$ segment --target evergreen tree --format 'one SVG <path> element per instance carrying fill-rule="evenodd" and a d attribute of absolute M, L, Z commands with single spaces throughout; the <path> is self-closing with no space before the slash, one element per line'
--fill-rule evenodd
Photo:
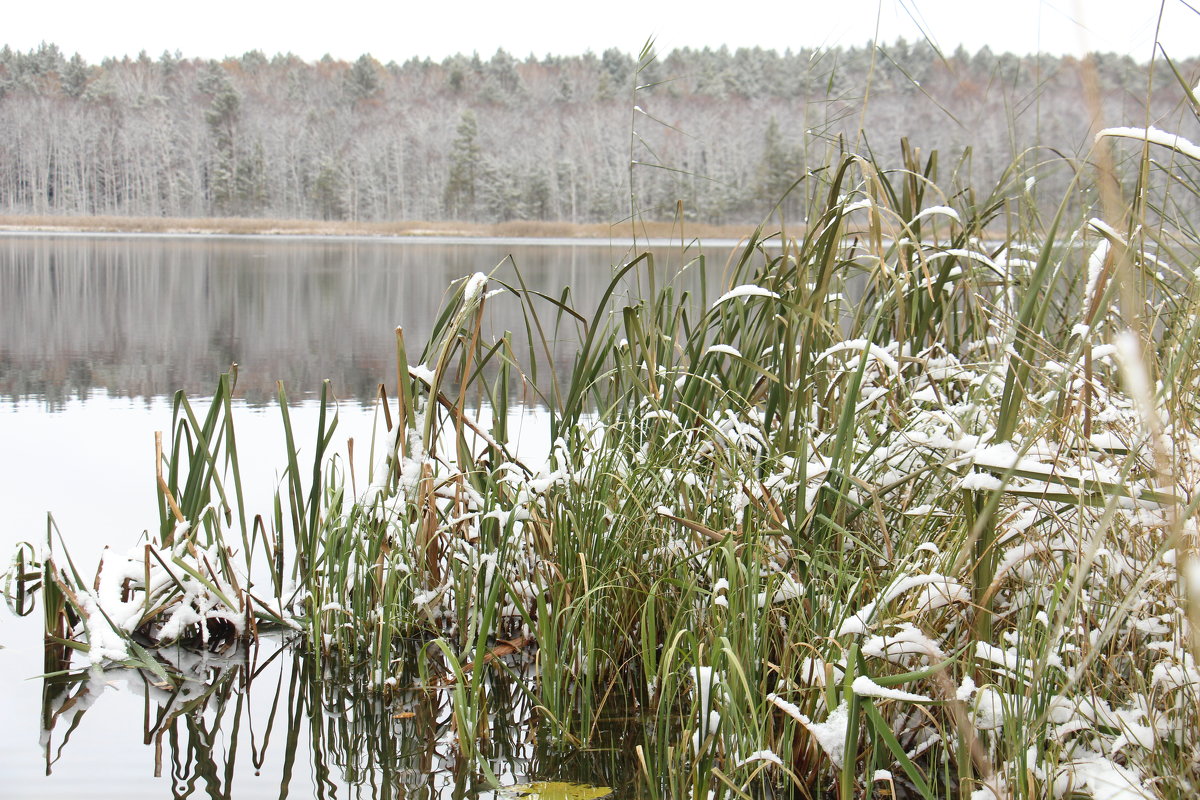
<path fill-rule="evenodd" d="M 758 196 L 771 204 L 782 200 L 786 192 L 798 178 L 803 168 L 803 160 L 797 150 L 786 142 L 777 118 L 773 114 L 769 120 L 763 136 L 763 154 L 759 172 L 760 176 Z"/>
<path fill-rule="evenodd" d="M 213 63 L 201 78 L 197 87 L 212 98 L 204 116 L 213 142 L 213 161 L 210 168 L 210 191 L 215 208 L 221 213 L 237 212 L 238 182 L 235 140 L 236 127 L 241 106 L 241 97 L 230 81 L 224 69 Z"/>
<path fill-rule="evenodd" d="M 473 212 L 476 203 L 478 178 L 481 171 L 481 154 L 477 139 L 478 132 L 476 117 L 472 109 L 466 109 L 462 114 L 456 132 L 456 137 L 451 147 L 449 175 L 444 194 L 446 211 L 454 218 L 459 219 Z"/>
<path fill-rule="evenodd" d="M 316 204 L 320 218 L 327 220 L 341 220 L 347 218 L 346 191 L 345 176 L 340 166 L 331 159 L 326 158 L 321 165 L 311 187 L 310 195 Z"/>
<path fill-rule="evenodd" d="M 364 54 L 355 61 L 347 76 L 346 82 L 347 90 L 354 99 L 365 99 L 375 95 L 382 89 L 379 74 L 380 67 L 377 61 L 368 54 Z"/>
<path fill-rule="evenodd" d="M 60 77 L 62 90 L 69 98 L 80 98 L 86 90 L 90 74 L 90 70 L 80 55 L 76 53 L 65 66 Z"/>

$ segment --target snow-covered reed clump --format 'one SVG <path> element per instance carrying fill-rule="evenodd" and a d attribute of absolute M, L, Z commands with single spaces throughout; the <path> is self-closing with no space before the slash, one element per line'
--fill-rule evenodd
<path fill-rule="evenodd" d="M 936 188 L 936 163 L 911 156 L 894 173 L 854 156 L 804 185 L 807 223 L 799 236 L 765 247 L 761 231 L 736 254 L 714 301 L 689 294 L 645 254 L 619 266 L 598 309 L 575 309 L 478 274 L 455 285 L 429 344 L 414 358 L 399 335 L 394 392 L 381 392 L 372 473 L 353 481 L 326 452 L 334 420 L 323 416 L 312 461 L 302 466 L 292 445 L 275 513 L 253 520 L 241 510 L 232 425 L 218 404 L 203 423 L 184 405 L 164 465 L 160 538 L 123 562 L 106 558 L 97 587 L 42 560 L 55 635 L 87 651 L 93 664 L 149 659 L 141 641 L 251 637 L 268 624 L 300 627 L 310 659 L 366 665 L 369 689 L 387 699 L 416 668 L 429 691 L 451 691 L 457 747 L 478 764 L 487 746 L 490 675 L 520 681 L 549 736 L 586 744 L 609 711 L 643 719 L 639 767 L 650 795 L 738 797 L 788 785 L 854 797 L 880 782 L 927 797 L 1188 797 L 1200 786 L 1195 616 L 1200 355 L 1194 237 L 1177 226 L 1099 208 L 1043 222 L 1026 203 L 1031 184 L 1016 174 L 986 197 Z M 523 303 L 531 332 L 570 334 L 583 344 L 570 368 L 536 378 L 507 335 L 491 336 L 486 309 L 495 302 Z M 518 389 L 538 395 L 550 419 L 552 448 L 536 465 L 520 459 L 506 427 L 508 401 Z M 656 289 L 634 301 L 615 300 L 621 280 L 645 274 Z M 536 660 L 532 672 L 518 673 L 507 658 L 521 652 Z M 482 399 L 494 410 L 488 423 L 468 411 Z M 1157 133 L 1142 138 L 1157 146 L 1183 146 Z"/>

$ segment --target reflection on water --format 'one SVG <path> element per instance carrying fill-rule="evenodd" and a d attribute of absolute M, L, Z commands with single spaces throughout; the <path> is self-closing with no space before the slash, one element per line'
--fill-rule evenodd
<path fill-rule="evenodd" d="M 0 444 L 11 457 L 0 461 L 0 544 L 6 557 L 16 541 L 44 542 L 51 511 L 84 572 L 93 569 L 101 545 L 111 543 L 122 553 L 155 526 L 153 432 L 170 426 L 169 395 L 180 388 L 194 397 L 208 396 L 219 373 L 239 362 L 238 436 L 243 453 L 254 456 L 264 502 L 277 482 L 283 449 L 278 413 L 260 408 L 275 398 L 275 380 L 284 379 L 294 400 L 310 395 L 329 377 L 337 397 L 368 402 L 395 371 L 393 327 L 402 325 L 415 363 L 451 281 L 480 270 L 515 284 L 518 280 L 556 300 L 569 285 L 572 304 L 590 317 L 625 254 L 624 248 L 258 238 L 7 235 L 0 237 Z M 5 796 L 138 797 L 461 797 L 483 795 L 458 751 L 444 685 L 379 694 L 351 671 L 331 678 L 277 642 L 225 656 L 172 651 L 160 654 L 160 673 L 120 671 L 90 677 L 65 674 L 44 678 L 39 726 L 39 694 L 29 680 L 44 668 L 37 613 L 0 626 L 0 691 L 8 724 L 0 734 L 0 768 Z M 559 748 L 545 735 L 518 684 L 497 671 L 489 685 L 486 757 L 503 782 L 564 779 L 629 789 L 634 758 L 615 746 L 582 752 Z M 570 363 L 580 336 L 579 324 L 544 298 L 537 301 L 545 336 L 555 340 L 543 362 Z M 535 323 L 517 301 L 496 298 L 488 305 L 490 332 L 520 335 Z M 342 403 L 339 431 L 367 443 L 374 423 L 369 408 Z M 677 246 L 658 253 L 659 281 L 698 255 Z M 431 657 L 416 651 L 398 666 L 398 687 L 417 686 L 413 671 Z M 312 403 L 292 411 L 297 431 L 311 431 Z M 683 278 L 704 306 L 691 271 Z"/>
<path fill-rule="evenodd" d="M 257 646 L 225 655 L 171 648 L 158 652 L 158 674 L 143 670 L 52 676 L 43 680 L 42 743 L 46 781 L 7 787 L 39 795 L 57 789 L 56 772 L 74 756 L 72 738 L 106 718 L 104 706 L 119 688 L 142 707 L 139 716 L 124 715 L 119 724 L 140 730 L 142 752 L 122 756 L 139 764 L 142 772 L 120 788 L 135 795 L 157 786 L 161 797 L 203 796 L 224 800 L 264 797 L 466 798 L 490 794 L 461 753 L 451 705 L 452 676 L 436 648 L 411 642 L 396 667 L 396 685 L 382 692 L 366 686 L 365 676 L 352 669 L 320 668 L 313 659 L 293 658 L 291 649 L 277 638 L 264 637 Z M 635 757 L 623 747 L 622 722 L 609 724 L 590 750 L 564 749 L 542 733 L 536 713 L 518 683 L 533 670 L 533 654 L 506 656 L 503 668 L 491 669 L 485 688 L 489 730 L 478 745 L 502 786 L 536 780 L 563 780 L 613 787 L 619 796 L 633 792 Z"/>
<path fill-rule="evenodd" d="M 0 632 L 0 697 L 8 724 L 0 730 L 0 797 L 147 798 L 203 796 L 241 800 L 257 797 L 469 797 L 482 793 L 456 750 L 445 687 L 380 694 L 352 671 L 325 675 L 273 639 L 264 639 L 259 647 L 222 656 L 174 648 L 155 653 L 169 679 L 146 671 L 111 670 L 97 677 L 58 675 L 44 680 L 39 714 L 36 675 L 66 669 L 66 663 L 44 664 L 40 607 L 24 618 L 5 617 Z M 37 402 L 0 402 L 0 439 L 22 458 L 0 460 L 0 504 L 8 510 L 0 532 L 0 547 L 7 558 L 17 540 L 45 541 L 47 511 L 51 511 L 80 572 L 94 573 L 104 543 L 123 553 L 136 546 L 144 530 L 155 530 L 153 431 L 170 428 L 171 408 L 167 400 L 135 401 L 95 393 L 85 400 L 72 399 L 56 410 Z M 511 681 L 489 683 L 490 763 L 505 782 L 560 778 L 617 786 L 628 780 L 620 770 L 633 762 L 604 751 L 581 753 L 556 747 L 539 732 L 524 697 Z M 279 410 L 238 403 L 234 407 L 248 507 L 269 509 L 285 450 Z M 371 409 L 343 403 L 333 450 L 348 460 L 347 437 L 356 438 L 359 475 L 363 475 L 374 418 Z M 545 412 L 513 409 L 508 425 L 532 464 L 547 450 Z M 415 652 L 396 664 L 398 687 L 412 687 L 420 664 L 439 675 L 438 652 L 429 657 Z M 318 404 L 304 401 L 289 412 L 300 437 L 314 436 Z M 192 398 L 201 415 L 208 402 Z"/>
<path fill-rule="evenodd" d="M 394 372 L 394 328 L 402 325 L 414 361 L 433 326 L 448 285 L 479 270 L 516 285 L 519 277 L 530 287 L 558 299 L 569 285 L 574 304 L 589 316 L 612 276 L 612 266 L 627 259 L 624 248 L 592 245 L 436 244 L 406 241 L 189 237 L 5 236 L 0 237 L 0 398 L 44 400 L 52 404 L 102 388 L 112 395 L 156 397 L 182 389 L 191 394 L 206 393 L 216 376 L 234 362 L 241 364 L 240 390 L 249 402 L 269 402 L 280 379 L 303 392 L 315 392 L 322 379 L 331 378 L 336 397 L 366 399 Z M 569 361 L 579 340 L 578 327 L 567 318 L 556 331 L 556 308 L 547 300 L 535 300 L 547 335 L 557 337 L 553 358 Z M 507 330 L 522 337 L 530 321 L 517 301 L 490 303 L 488 323 L 496 336 Z M 675 247 L 658 252 L 659 271 L 667 276 L 698 254 Z"/>

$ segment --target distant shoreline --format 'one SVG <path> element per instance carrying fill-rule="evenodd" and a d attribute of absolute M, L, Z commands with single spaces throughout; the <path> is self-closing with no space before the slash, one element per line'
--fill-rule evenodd
<path fill-rule="evenodd" d="M 448 221 L 359 222 L 256 218 L 196 218 L 32 215 L 0 215 L 0 233 L 79 233 L 188 235 L 245 235 L 249 236 L 456 239 L 617 240 L 626 241 L 632 238 L 634 228 L 627 222 L 618 224 L 520 221 L 490 224 Z M 750 235 L 755 228 L 744 225 L 709 225 L 685 223 L 682 227 L 670 222 L 647 222 L 637 224 L 637 238 L 689 242 L 695 240 L 738 240 Z"/>

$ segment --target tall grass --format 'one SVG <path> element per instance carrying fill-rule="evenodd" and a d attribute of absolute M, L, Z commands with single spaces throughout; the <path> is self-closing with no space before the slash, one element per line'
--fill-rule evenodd
<path fill-rule="evenodd" d="M 465 763 L 493 781 L 496 675 L 512 678 L 544 736 L 586 749 L 612 717 L 638 718 L 642 792 L 673 797 L 910 793 L 928 797 L 1193 796 L 1200 778 L 1193 567 L 1197 502 L 1197 229 L 1173 204 L 1196 201 L 1196 151 L 1187 142 L 1126 130 L 1099 138 L 1140 139 L 1136 203 L 1093 211 L 1085 173 L 1051 219 L 1040 216 L 1033 196 L 1039 171 L 1015 170 L 985 195 L 939 174 L 938 156 L 909 149 L 895 168 L 851 152 L 797 183 L 807 222 L 788 236 L 760 227 L 728 262 L 714 299 L 657 278 L 631 300 L 620 287 L 660 272 L 649 252 L 618 266 L 600 304 L 588 310 L 483 273 L 458 282 L 415 365 L 399 331 L 395 392 L 380 391 L 380 428 L 366 490 L 354 497 L 340 463 L 327 454 L 336 419 L 327 393 L 314 448 L 299 447 L 279 392 L 288 445 L 285 479 L 271 515 L 250 518 L 244 508 L 230 400 L 234 376 L 224 376 L 203 419 L 179 396 L 170 443 L 160 456 L 160 534 L 122 562 L 107 559 L 91 583 L 55 548 L 39 562 L 25 549 L 12 573 L 17 606 L 40 584 L 51 645 L 83 650 L 96 666 L 116 661 L 166 671 L 144 647 L 178 641 L 217 645 L 254 637 L 262 627 L 298 627 L 317 674 L 362 669 L 367 695 L 385 700 L 413 687 L 449 692 L 453 737 Z M 510 333 L 489 336 L 486 308 L 497 301 L 522 303 L 533 343 L 570 329 L 583 344 L 568 374 L 541 375 Z M 505 426 L 512 385 L 526 382 L 545 399 L 554 441 L 545 468 L 523 464 Z M 481 397 L 493 410 L 490 426 L 471 414 Z M 511 663 L 518 652 L 536 659 L 527 673 Z"/>

